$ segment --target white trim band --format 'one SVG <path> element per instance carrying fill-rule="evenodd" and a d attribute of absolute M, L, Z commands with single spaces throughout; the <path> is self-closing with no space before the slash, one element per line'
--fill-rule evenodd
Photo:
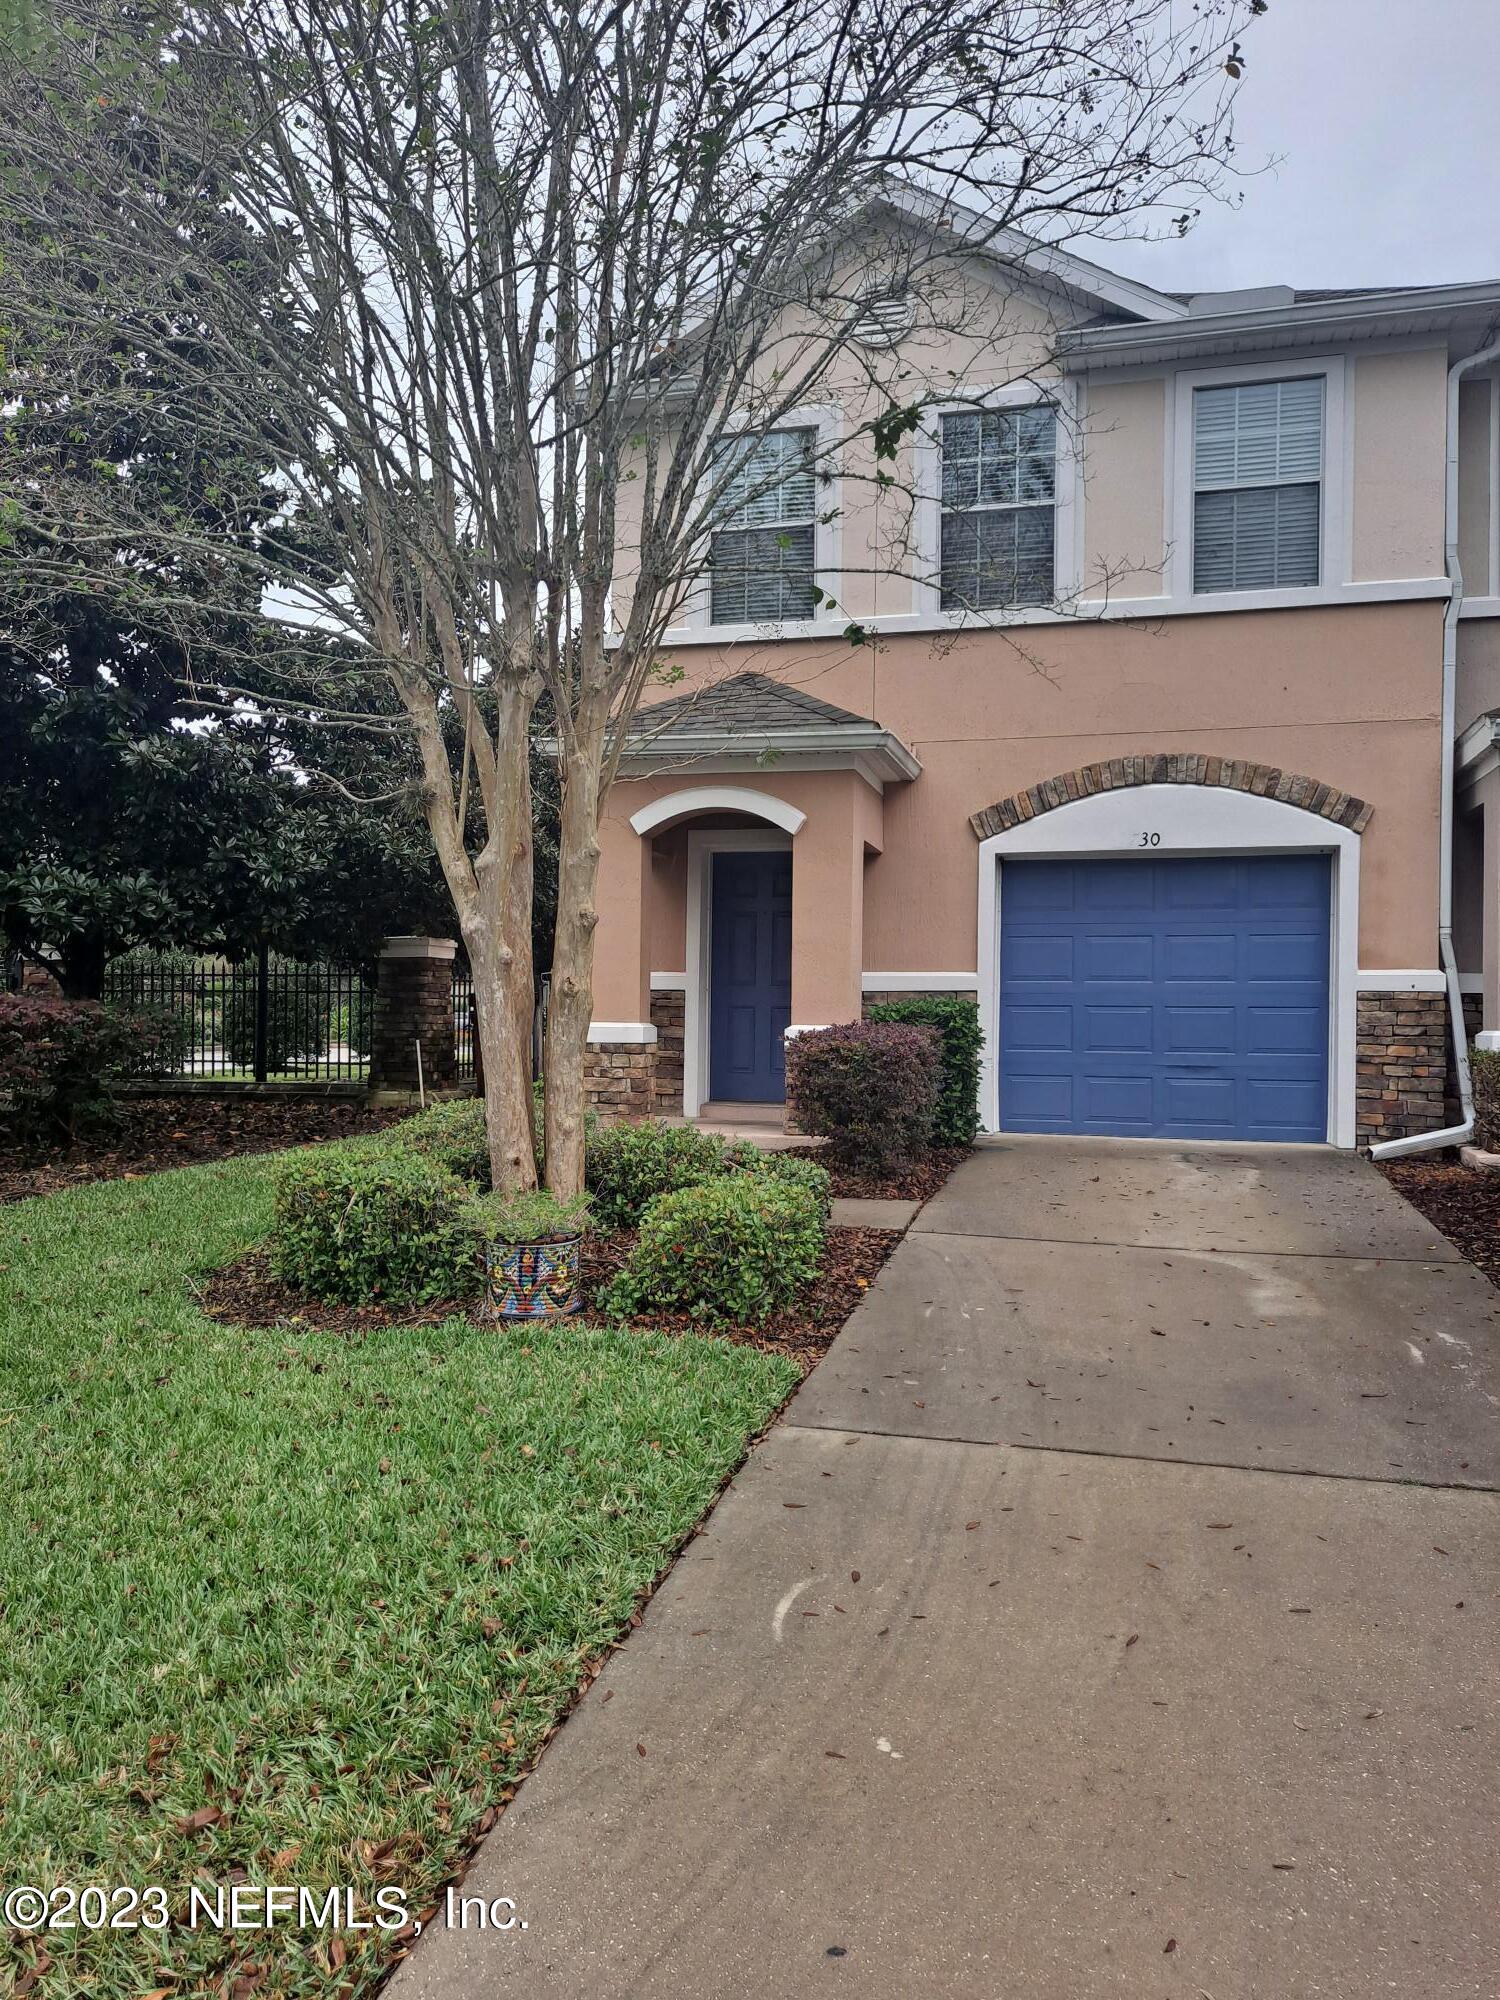
<path fill-rule="evenodd" d="M 688 984 L 686 972 L 651 972 L 650 977 L 650 992 L 655 993 L 685 992 Z"/>
<path fill-rule="evenodd" d="M 1356 974 L 1356 990 L 1360 993 L 1442 993 L 1445 989 L 1444 975 L 1440 969 L 1426 970 L 1362 970 Z"/>
<path fill-rule="evenodd" d="M 455 940 L 418 935 L 402 935 L 383 938 L 380 954 L 382 958 L 397 960 L 425 960 L 452 961 L 456 958 L 457 944 Z"/>
<path fill-rule="evenodd" d="M 647 1045 L 657 1043 L 659 1031 L 649 1022 L 624 1022 L 590 1021 L 587 1040 L 590 1044 Z"/>
<path fill-rule="evenodd" d="M 922 611 L 871 614 L 856 621 L 862 626 L 887 637 L 903 633 L 978 632 L 1015 627 L 1089 624 L 1246 612 L 1253 613 L 1343 605 L 1414 602 L 1446 599 L 1452 592 L 1447 578 L 1420 577 L 1370 580 L 1189 595 L 1158 593 L 1150 595 L 1068 599 L 1061 604 L 1015 607 L 990 613 Z M 663 649 L 703 645 L 760 644 L 838 640 L 847 647 L 847 619 L 757 625 L 671 628 L 662 638 Z"/>

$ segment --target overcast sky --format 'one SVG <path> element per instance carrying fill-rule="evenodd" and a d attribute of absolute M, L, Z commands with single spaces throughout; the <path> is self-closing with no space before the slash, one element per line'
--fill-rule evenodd
<path fill-rule="evenodd" d="M 1180 243 L 1074 246 L 1107 266 L 1170 290 L 1217 289 L 1277 282 L 1310 288 L 1500 278 L 1500 0 L 1270 0 L 1269 10 L 1242 39 L 1247 66 L 1236 109 L 1237 162 L 1245 170 L 1276 157 L 1280 164 L 1241 180 L 1242 207 L 1207 206 L 1192 233 Z"/>

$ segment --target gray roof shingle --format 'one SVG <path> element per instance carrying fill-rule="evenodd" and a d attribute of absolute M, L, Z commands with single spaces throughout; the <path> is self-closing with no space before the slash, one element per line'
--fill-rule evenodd
<path fill-rule="evenodd" d="M 783 730 L 804 730 L 816 726 L 878 728 L 878 723 L 759 673 L 746 672 L 696 691 L 641 708 L 632 722 L 628 740 L 659 742 L 679 733 L 706 734 L 768 733 Z"/>

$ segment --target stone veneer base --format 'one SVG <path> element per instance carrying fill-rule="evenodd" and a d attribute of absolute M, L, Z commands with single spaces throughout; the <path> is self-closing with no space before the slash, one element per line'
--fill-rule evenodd
<path fill-rule="evenodd" d="M 1440 994 L 1366 993 L 1358 997 L 1357 1054 L 1357 1142 L 1361 1147 L 1444 1127 L 1453 1109 L 1445 998 Z M 659 992 L 651 997 L 651 1019 L 659 1037 L 654 1045 L 596 1044 L 589 1048 L 586 1084 L 588 1104 L 603 1121 L 682 1114 L 685 998 L 680 992 Z M 872 1005 L 895 999 L 943 997 L 916 990 L 865 995 L 862 1012 L 867 1016 Z"/>
<path fill-rule="evenodd" d="M 1441 993 L 1360 993 L 1357 1002 L 1356 1092 L 1357 1143 L 1362 1147 L 1443 1128 L 1447 1124 L 1448 1072 L 1449 1066 L 1446 999 Z"/>

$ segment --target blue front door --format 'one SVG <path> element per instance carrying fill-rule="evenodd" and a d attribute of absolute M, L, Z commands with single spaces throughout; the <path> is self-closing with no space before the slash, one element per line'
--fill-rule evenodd
<path fill-rule="evenodd" d="M 791 978 L 791 853 L 785 852 L 717 852 L 712 858 L 710 1000 L 710 1094 L 715 1101 L 782 1102 L 785 1095 L 784 1032 L 790 1020 Z"/>
<path fill-rule="evenodd" d="M 1330 865 L 1327 856 L 1294 856 L 1004 862 L 1001 872 L 1000 1126 L 1017 1131 L 1321 1142 L 1328 1136 Z"/>

